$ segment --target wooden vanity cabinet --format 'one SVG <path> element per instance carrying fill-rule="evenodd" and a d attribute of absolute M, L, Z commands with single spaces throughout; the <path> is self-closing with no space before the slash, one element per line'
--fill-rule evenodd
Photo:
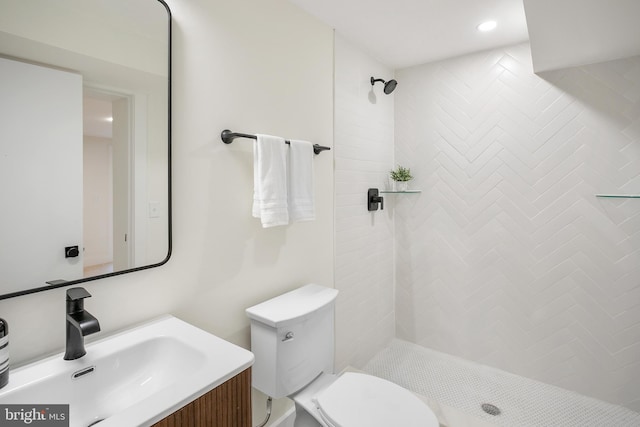
<path fill-rule="evenodd" d="M 156 423 L 151 427 L 252 427 L 251 392 L 251 369 L 250 367 L 177 411 Z"/>

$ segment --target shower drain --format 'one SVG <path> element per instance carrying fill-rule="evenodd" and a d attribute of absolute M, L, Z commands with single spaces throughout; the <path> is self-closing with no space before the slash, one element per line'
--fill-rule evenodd
<path fill-rule="evenodd" d="M 486 413 L 493 416 L 496 416 L 501 414 L 501 410 L 496 406 L 491 404 L 485 403 L 481 405 L 482 410 Z"/>

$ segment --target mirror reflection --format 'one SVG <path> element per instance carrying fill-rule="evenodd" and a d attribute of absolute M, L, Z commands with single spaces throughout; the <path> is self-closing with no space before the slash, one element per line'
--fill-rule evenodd
<path fill-rule="evenodd" d="M 0 0 L 0 204 L 0 298 L 7 297 L 155 266 L 166 262 L 170 253 L 169 126 L 169 46 L 170 19 L 168 7 L 158 0 Z"/>

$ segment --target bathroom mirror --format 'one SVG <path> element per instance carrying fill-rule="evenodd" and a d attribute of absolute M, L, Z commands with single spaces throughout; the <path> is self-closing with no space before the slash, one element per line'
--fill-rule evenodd
<path fill-rule="evenodd" d="M 161 0 L 0 0 L 0 299 L 51 289 L 162 265 L 168 260 L 171 252 L 170 77 L 171 16 L 168 6 Z"/>

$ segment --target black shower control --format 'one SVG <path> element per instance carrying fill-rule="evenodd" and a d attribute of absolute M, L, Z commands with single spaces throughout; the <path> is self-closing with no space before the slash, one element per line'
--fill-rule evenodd
<path fill-rule="evenodd" d="M 68 246 L 70 247 L 65 247 L 65 258 L 74 258 L 79 256 L 79 247 L 77 246 Z"/>
<path fill-rule="evenodd" d="M 378 211 L 378 204 L 380 204 L 380 209 L 383 210 L 384 206 L 384 198 L 379 195 L 379 190 L 376 188 L 369 188 L 367 197 L 368 203 L 368 211 Z"/>

